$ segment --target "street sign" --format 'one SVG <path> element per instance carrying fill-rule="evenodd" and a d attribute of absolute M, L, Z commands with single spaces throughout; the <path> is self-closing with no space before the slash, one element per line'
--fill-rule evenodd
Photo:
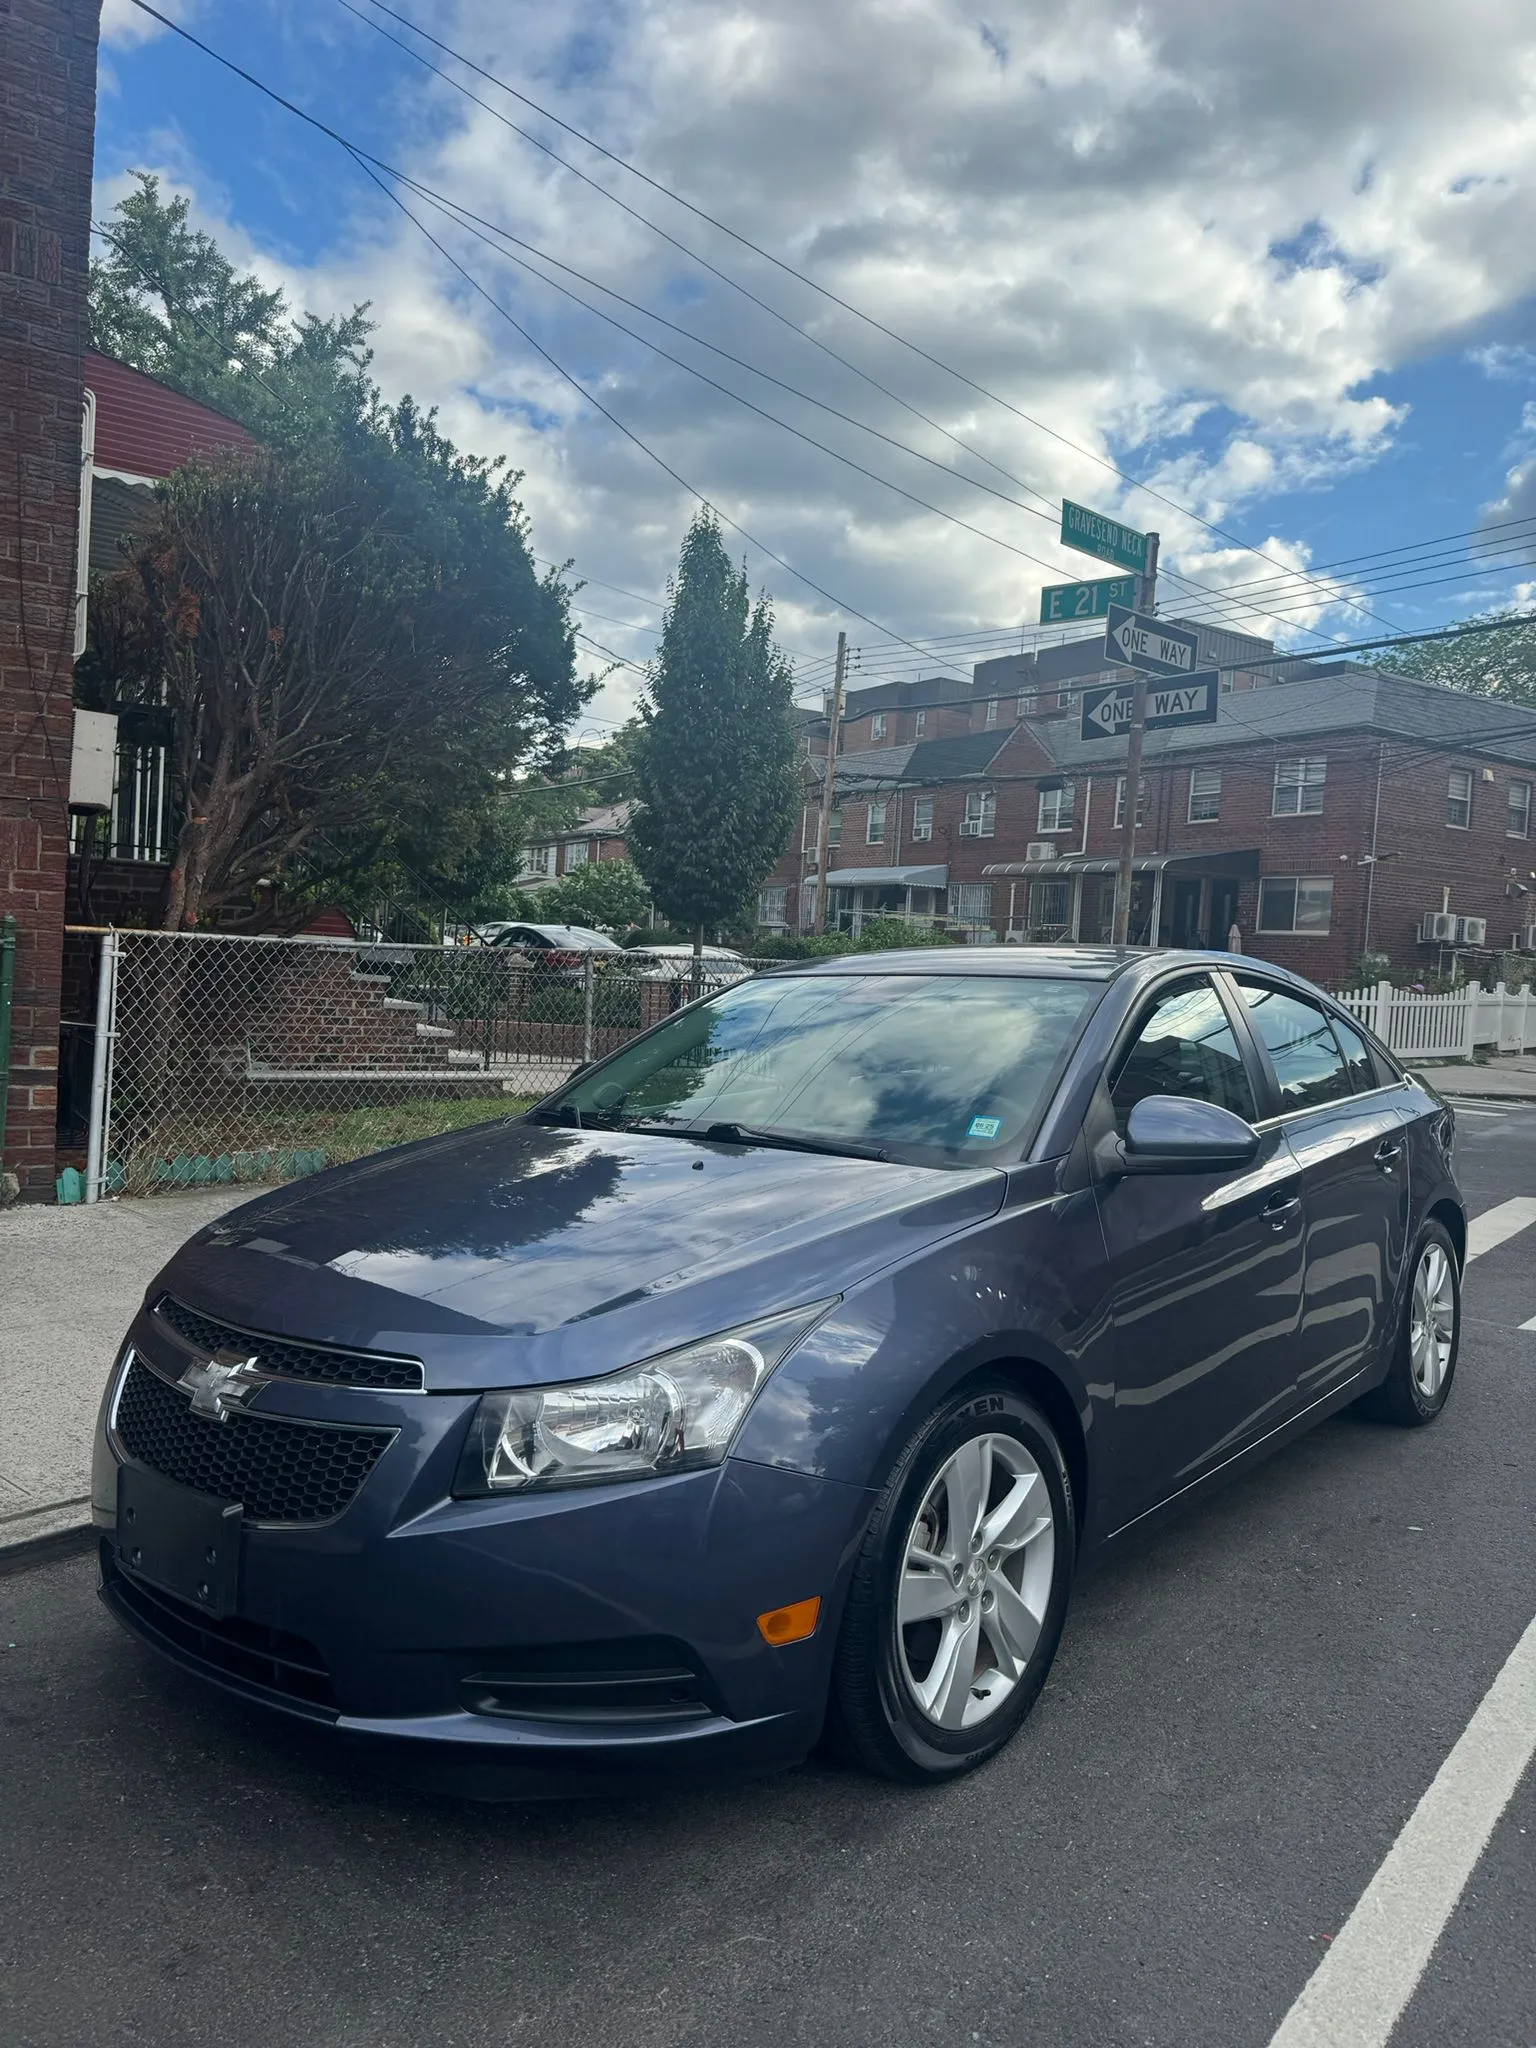
<path fill-rule="evenodd" d="M 1133 575 L 1043 587 L 1041 592 L 1040 623 L 1050 623 L 1105 616 L 1112 605 L 1134 606 L 1138 593 L 1138 579 Z"/>
<path fill-rule="evenodd" d="M 1148 536 L 1069 500 L 1063 500 L 1060 538 L 1063 544 L 1142 575 L 1147 572 Z"/>
<path fill-rule="evenodd" d="M 1165 625 L 1150 616 L 1114 603 L 1108 610 L 1106 628 L 1106 655 L 1109 663 L 1129 666 L 1149 674 L 1161 676 L 1186 676 L 1196 672 L 1197 637 L 1194 632 Z"/>
<path fill-rule="evenodd" d="M 1175 683 L 1147 683 L 1145 727 L 1150 730 L 1218 722 L 1219 671 L 1207 669 Z M 1128 682 L 1086 690 L 1081 700 L 1081 738 L 1085 740 L 1121 737 L 1130 732 L 1135 684 Z"/>

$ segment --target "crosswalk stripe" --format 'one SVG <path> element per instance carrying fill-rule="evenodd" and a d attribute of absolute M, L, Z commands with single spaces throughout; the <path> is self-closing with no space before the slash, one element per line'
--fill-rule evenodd
<path fill-rule="evenodd" d="M 1468 1261 L 1490 1251 L 1536 1222 L 1536 1197 L 1513 1197 L 1474 1217 L 1469 1224 L 1466 1256 Z"/>
<path fill-rule="evenodd" d="M 1520 1330 L 1527 1332 L 1536 1332 L 1536 1316 L 1534 1316 L 1519 1326 Z"/>

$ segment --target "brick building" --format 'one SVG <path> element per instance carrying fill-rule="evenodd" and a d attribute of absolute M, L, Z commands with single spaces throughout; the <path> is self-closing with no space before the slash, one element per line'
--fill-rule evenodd
<path fill-rule="evenodd" d="M 1217 725 L 1147 734 L 1136 850 L 1131 936 L 1139 942 L 1223 946 L 1234 924 L 1244 948 L 1334 985 L 1350 979 L 1365 953 L 1385 953 L 1398 974 L 1443 972 L 1456 954 L 1466 972 L 1492 971 L 1497 950 L 1536 944 L 1536 714 L 1347 663 L 1297 662 L 1225 672 Z M 930 716 L 960 728 L 943 738 L 911 737 L 921 693 L 882 706 L 855 694 L 847 727 L 862 743 L 841 752 L 828 875 L 832 924 L 856 930 L 872 914 L 934 918 L 980 942 L 1109 937 L 1124 794 L 1125 740 L 1081 738 L 1075 691 L 1105 674 L 1101 640 L 980 665 L 962 699 L 952 681 L 930 693 Z M 811 762 L 800 835 L 760 894 L 759 924 L 774 931 L 814 928 L 819 785 Z M 1261 642 L 1231 652 L 1249 664 L 1264 659 Z"/>
<path fill-rule="evenodd" d="M 7 0 L 0 12 L 0 440 L 0 913 L 15 917 L 18 932 L 3 1164 L 27 1199 L 48 1199 L 53 1189 L 60 976 L 73 722 L 72 682 L 83 411 L 83 374 L 99 0 Z"/>
<path fill-rule="evenodd" d="M 523 853 L 522 865 L 515 882 L 518 887 L 532 889 L 543 887 L 585 866 L 606 860 L 627 858 L 626 836 L 631 808 L 627 801 L 593 808 L 581 814 L 572 827 L 565 831 L 544 833 L 531 838 Z"/>

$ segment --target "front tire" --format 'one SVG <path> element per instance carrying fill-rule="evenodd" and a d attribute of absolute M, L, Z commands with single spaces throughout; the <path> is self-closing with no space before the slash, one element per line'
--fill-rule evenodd
<path fill-rule="evenodd" d="M 1375 1418 L 1405 1427 L 1422 1427 L 1435 1420 L 1444 1408 L 1453 1381 L 1459 1350 L 1460 1320 L 1460 1274 L 1454 1245 L 1444 1226 L 1433 1220 L 1426 1223 L 1415 1246 L 1408 1296 L 1387 1374 L 1380 1386 L 1362 1399 L 1361 1407 Z"/>
<path fill-rule="evenodd" d="M 1070 1479 L 1056 1437 L 1043 1414 L 1000 1380 L 970 1387 L 935 1409 L 902 1450 L 880 1496 L 857 1561 L 834 1663 L 828 1727 L 833 1746 L 848 1760 L 886 1777 L 923 1783 L 946 1779 L 975 1767 L 1005 1745 L 1032 1707 L 1049 1671 L 1064 1623 L 1075 1557 L 1075 1526 Z"/>

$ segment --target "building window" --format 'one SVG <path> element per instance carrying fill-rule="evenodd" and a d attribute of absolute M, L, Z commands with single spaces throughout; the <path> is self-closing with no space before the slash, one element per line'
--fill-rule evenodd
<path fill-rule="evenodd" d="M 1220 818 L 1221 798 L 1221 771 L 1217 769 L 1191 769 L 1189 783 L 1188 822 L 1217 822 Z"/>
<path fill-rule="evenodd" d="M 984 715 L 984 726 L 989 729 L 994 727 L 998 724 L 999 702 L 996 698 L 987 700 Z"/>
<path fill-rule="evenodd" d="M 933 798 L 921 797 L 913 800 L 911 819 L 911 839 L 915 842 L 931 841 L 933 834 Z"/>
<path fill-rule="evenodd" d="M 960 828 L 963 836 L 987 838 L 995 835 L 996 802 L 995 791 L 971 791 L 966 794 L 963 820 Z"/>
<path fill-rule="evenodd" d="M 1324 807 L 1324 791 L 1326 776 L 1326 758 L 1299 758 L 1277 761 L 1274 776 L 1272 816 L 1322 814 Z"/>
<path fill-rule="evenodd" d="M 1123 827 L 1125 820 L 1125 799 L 1126 777 L 1117 777 L 1115 799 L 1114 826 L 1117 830 Z M 1136 811 L 1136 825 L 1138 829 L 1145 825 L 1148 793 L 1146 778 L 1138 779 L 1138 789 Z"/>
<path fill-rule="evenodd" d="M 1471 770 L 1459 769 L 1450 771 L 1448 779 L 1447 804 L 1447 825 L 1456 829 L 1469 829 L 1471 824 L 1473 779 Z"/>
<path fill-rule="evenodd" d="M 1064 935 L 1070 926 L 1072 883 L 1065 879 L 1033 879 L 1028 886 L 1028 924 L 1030 930 L 1036 932 L 1046 931 Z"/>
<path fill-rule="evenodd" d="M 1529 836 L 1532 795 L 1532 786 L 1530 782 L 1512 781 L 1508 790 L 1507 835 L 1523 839 Z"/>
<path fill-rule="evenodd" d="M 567 842 L 564 849 L 564 868 L 567 873 L 584 866 L 588 863 L 589 851 L 588 843 L 584 841 Z"/>
<path fill-rule="evenodd" d="M 951 885 L 948 892 L 950 918 L 959 923 L 971 925 L 985 925 L 991 922 L 991 885 L 984 883 L 964 883 Z"/>
<path fill-rule="evenodd" d="M 802 883 L 799 892 L 800 926 L 802 932 L 814 932 L 817 922 L 817 885 L 814 880 Z"/>
<path fill-rule="evenodd" d="M 884 712 L 873 714 L 871 722 L 871 736 L 874 741 L 882 740 L 886 737 L 887 729 L 887 716 Z"/>
<path fill-rule="evenodd" d="M 788 890 L 786 886 L 762 888 L 759 892 L 757 921 L 760 926 L 782 929 L 786 927 Z"/>
<path fill-rule="evenodd" d="M 1042 834 L 1054 834 L 1071 829 L 1073 821 L 1074 801 L 1074 783 L 1064 782 L 1058 788 L 1040 791 L 1036 829 Z"/>
<path fill-rule="evenodd" d="M 866 843 L 870 845 L 884 844 L 887 806 L 884 801 L 869 803 L 866 820 Z"/>
<path fill-rule="evenodd" d="M 926 725 L 927 713 L 926 709 L 918 709 L 914 717 L 914 738 L 921 738 L 924 734 Z"/>
<path fill-rule="evenodd" d="M 1017 698 L 1015 713 L 1016 719 L 1022 720 L 1029 716 L 1033 709 L 1033 699 L 1029 696 L 1021 695 Z"/>
<path fill-rule="evenodd" d="M 1267 877 L 1260 882 L 1257 929 L 1261 932 L 1293 933 L 1300 935 L 1326 935 L 1330 929 L 1333 886 L 1332 876 Z"/>
<path fill-rule="evenodd" d="M 828 848 L 838 848 L 841 843 L 843 815 L 841 807 L 834 807 L 830 815 L 828 826 Z"/>
<path fill-rule="evenodd" d="M 553 844 L 530 847 L 527 854 L 527 871 L 532 875 L 545 878 L 553 878 L 556 871 L 556 849 Z"/>

